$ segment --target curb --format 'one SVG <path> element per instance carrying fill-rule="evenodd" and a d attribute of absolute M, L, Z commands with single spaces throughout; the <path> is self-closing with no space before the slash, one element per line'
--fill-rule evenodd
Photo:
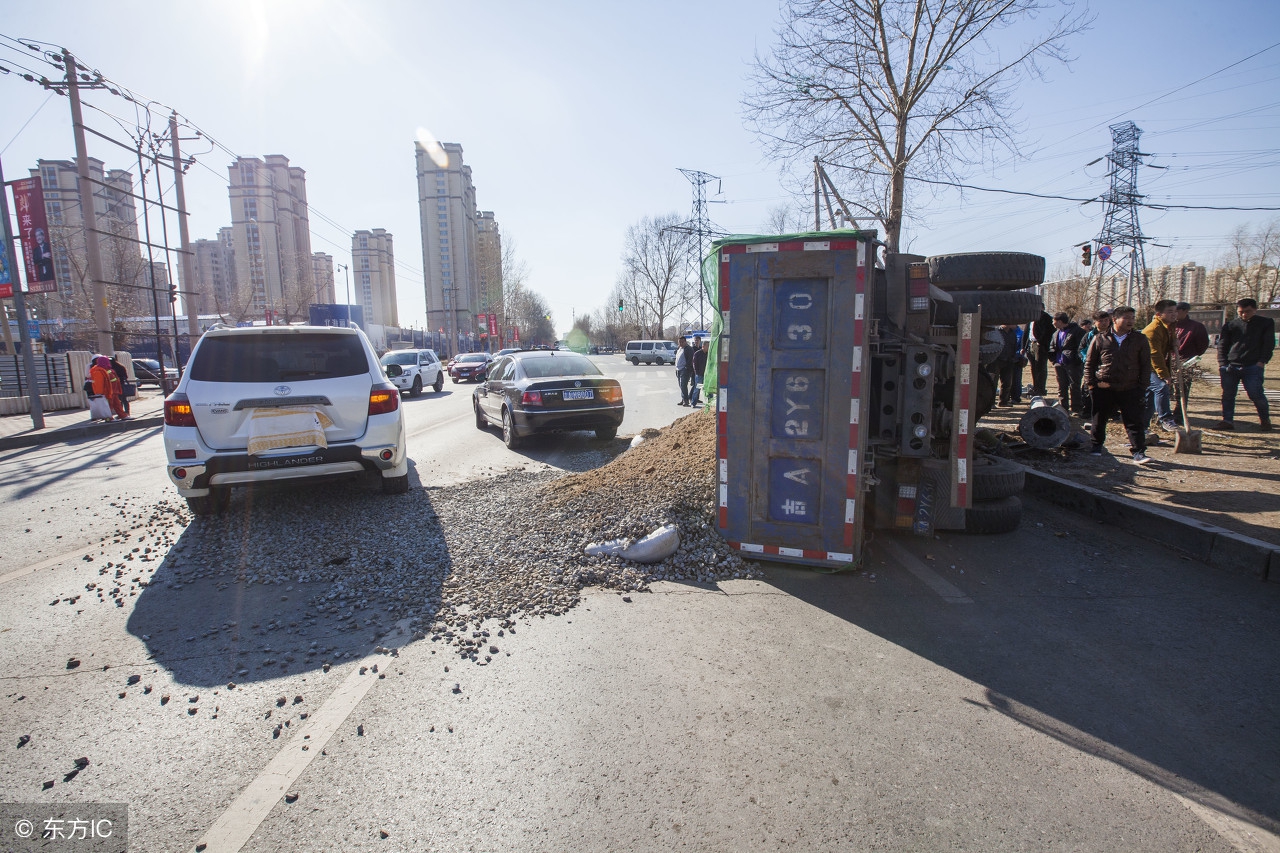
<path fill-rule="evenodd" d="M 30 431 L 12 436 L 0 437 L 0 451 L 23 448 L 55 443 L 63 443 L 85 438 L 98 438 L 115 433 L 159 427 L 164 423 L 163 415 L 135 418 L 125 421 L 113 421 L 97 423 L 86 422 L 40 431 Z"/>
<path fill-rule="evenodd" d="M 1116 495 L 1035 470 L 1023 465 L 1026 474 L 1024 491 L 1038 498 L 1119 528 L 1130 534 L 1170 547 L 1218 569 L 1280 584 L 1280 546 L 1269 543 L 1126 497 Z"/>

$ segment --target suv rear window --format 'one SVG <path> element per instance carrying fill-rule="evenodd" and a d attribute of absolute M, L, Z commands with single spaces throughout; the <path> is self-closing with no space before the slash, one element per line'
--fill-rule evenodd
<path fill-rule="evenodd" d="M 358 337 L 353 335 L 291 333 L 283 335 L 260 334 L 215 336 L 202 341 L 190 368 L 190 379 L 202 381 L 255 383 L 314 380 L 365 374 L 370 370 L 366 355 Z"/>

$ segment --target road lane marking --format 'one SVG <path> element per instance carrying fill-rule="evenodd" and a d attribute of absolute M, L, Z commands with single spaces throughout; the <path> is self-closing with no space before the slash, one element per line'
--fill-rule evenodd
<path fill-rule="evenodd" d="M 367 662 L 377 655 L 367 657 L 357 662 L 347 677 L 303 726 L 296 729 L 292 737 L 206 831 L 196 844 L 206 853 L 235 853 L 243 847 L 270 812 L 323 749 L 377 681 L 379 676 L 371 671 L 361 672 Z M 408 620 L 402 620 L 380 643 L 387 648 L 400 648 L 409 642 Z"/>
<path fill-rule="evenodd" d="M 879 543 L 891 555 L 918 579 L 929 587 L 949 604 L 972 604 L 973 600 L 957 587 L 944 579 L 896 542 L 883 538 Z"/>
<path fill-rule="evenodd" d="M 83 560 L 85 554 L 95 548 L 102 549 L 104 542 L 100 541 L 95 543 L 88 543 L 74 550 L 50 557 L 38 563 L 32 564 L 0 576 L 0 586 L 12 580 L 37 572 L 42 569 L 74 559 Z M 130 534 L 146 526 L 147 525 L 137 525 L 121 533 Z"/>

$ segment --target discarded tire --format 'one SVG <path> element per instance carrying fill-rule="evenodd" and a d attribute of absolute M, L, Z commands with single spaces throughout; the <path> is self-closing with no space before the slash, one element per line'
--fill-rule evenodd
<path fill-rule="evenodd" d="M 1025 487 L 1025 472 L 1021 466 L 1009 460 L 1000 457 L 981 455 L 975 457 L 970 476 L 971 491 L 973 502 L 990 501 L 1020 494 Z"/>
<path fill-rule="evenodd" d="M 1072 433 L 1072 428 L 1069 415 L 1061 408 L 1037 399 L 1019 421 L 1018 430 L 1019 435 L 1028 446 L 1038 449 L 1051 449 L 1061 446 Z"/>
<path fill-rule="evenodd" d="M 945 291 L 1002 291 L 1019 290 L 1040 284 L 1044 281 L 1046 263 L 1044 258 L 1033 254 L 1010 252 L 979 252 L 932 256 L 927 259 L 930 282 Z"/>
<path fill-rule="evenodd" d="M 978 502 L 965 511 L 965 532 L 977 534 L 1000 534 L 1015 531 L 1020 524 L 1022 511 L 1022 501 L 1016 496 L 1009 496 L 997 500 Z"/>
<path fill-rule="evenodd" d="M 949 316 L 951 321 L 945 325 L 954 325 L 961 311 L 970 312 L 981 306 L 982 315 L 981 320 L 984 327 L 1006 324 L 1022 325 L 1038 319 L 1044 310 L 1042 297 L 1034 293 L 1014 291 L 1007 292 L 991 291 L 956 291 L 951 294 L 954 301 L 949 305 L 939 304 L 935 313 L 936 322 Z"/>

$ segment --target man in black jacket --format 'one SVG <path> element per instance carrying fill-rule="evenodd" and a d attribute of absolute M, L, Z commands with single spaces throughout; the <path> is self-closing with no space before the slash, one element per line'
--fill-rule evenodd
<path fill-rule="evenodd" d="M 1272 318 L 1257 314 L 1257 302 L 1251 298 L 1242 298 L 1237 303 L 1238 317 L 1224 324 L 1218 339 L 1217 350 L 1222 388 L 1222 420 L 1212 428 L 1219 430 L 1233 430 L 1235 404 L 1239 386 L 1243 382 L 1247 395 L 1257 408 L 1262 431 L 1270 431 L 1272 426 L 1269 416 L 1269 406 L 1263 388 L 1265 366 L 1271 358 L 1275 342 L 1275 324 Z"/>
<path fill-rule="evenodd" d="M 1025 350 L 1031 369 L 1033 391 L 1032 396 L 1046 396 L 1047 368 L 1049 357 L 1049 350 L 1054 331 L 1053 316 L 1043 311 L 1040 318 L 1031 323 L 1024 338 Z"/>
<path fill-rule="evenodd" d="M 1081 382 L 1083 371 L 1083 364 L 1080 357 L 1080 345 L 1085 333 L 1079 325 L 1072 321 L 1065 312 L 1059 312 L 1053 317 L 1054 332 L 1051 339 L 1048 362 L 1053 363 L 1058 384 L 1058 395 L 1062 407 L 1074 414 L 1078 415 L 1082 412 L 1081 391 Z"/>
<path fill-rule="evenodd" d="M 1149 342 L 1143 334 L 1134 331 L 1135 309 L 1127 306 L 1115 310 L 1113 327 L 1096 335 L 1085 359 L 1083 381 L 1093 399 L 1092 444 L 1091 454 L 1102 456 L 1107 425 L 1118 407 L 1121 413 L 1135 463 L 1146 464 L 1151 460 L 1145 453 L 1146 424 L 1142 422 L 1146 389 L 1149 384 L 1151 365 Z"/>

